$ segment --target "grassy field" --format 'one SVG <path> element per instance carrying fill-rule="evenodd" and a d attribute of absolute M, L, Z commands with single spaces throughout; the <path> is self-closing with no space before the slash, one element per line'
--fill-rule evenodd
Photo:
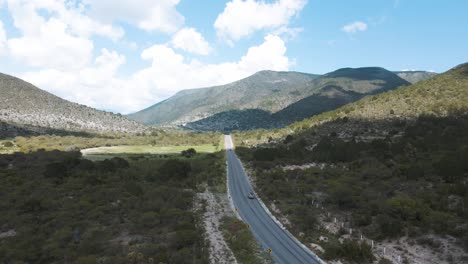
<path fill-rule="evenodd" d="M 210 145 L 209 143 L 204 145 L 197 145 L 175 146 L 152 146 L 148 145 L 132 146 L 122 146 L 102 147 L 86 149 L 82 150 L 83 156 L 92 155 L 99 155 L 122 154 L 178 154 L 182 151 L 191 148 L 195 149 L 199 153 L 213 153 L 221 150 L 219 146 Z"/>
<path fill-rule="evenodd" d="M 19 152 L 20 151 L 19 147 L 14 144 L 12 140 L 0 140 L 0 154 L 11 154 L 15 152 Z M 12 145 L 9 145 L 10 144 Z"/>

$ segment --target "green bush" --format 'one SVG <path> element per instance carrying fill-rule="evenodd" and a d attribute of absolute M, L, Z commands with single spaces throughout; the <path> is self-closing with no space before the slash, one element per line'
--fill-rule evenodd
<path fill-rule="evenodd" d="M 4 142 L 3 145 L 4 147 L 9 148 L 14 147 L 14 144 L 12 142 L 8 141 L 6 142 Z"/>

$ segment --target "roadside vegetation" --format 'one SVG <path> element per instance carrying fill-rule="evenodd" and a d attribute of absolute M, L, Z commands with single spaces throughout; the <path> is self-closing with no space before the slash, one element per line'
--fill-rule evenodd
<path fill-rule="evenodd" d="M 340 257 L 354 263 L 368 263 L 372 261 L 368 254 L 362 251 L 365 247 L 338 242 L 338 238 L 348 233 L 350 229 L 355 229 L 355 235 L 362 234 L 369 238 L 378 241 L 406 236 L 416 244 L 432 245 L 434 250 L 442 250 L 441 245 L 431 241 L 430 235 L 456 237 L 456 242 L 468 252 L 468 188 L 466 180 L 468 173 L 468 114 L 441 118 L 433 116 L 423 116 L 410 123 L 392 123 L 384 125 L 395 129 L 382 138 L 360 138 L 358 134 L 346 139 L 339 137 L 338 133 L 327 130 L 328 134 L 319 133 L 315 130 L 287 137 L 283 142 L 268 147 L 246 148 L 241 147 L 236 150 L 243 160 L 249 162 L 259 193 L 288 216 L 295 234 L 304 233 L 301 239 L 308 243 L 319 243 L 325 250 L 324 258 L 329 259 Z M 323 222 L 334 222 L 326 217 L 329 213 L 340 216 L 346 225 L 334 237 L 323 229 Z M 318 237 L 325 234 L 331 238 L 329 243 L 318 241 Z M 308 167 L 293 167 L 294 164 L 308 164 Z M 344 122 L 340 120 L 332 123 L 338 127 Z M 466 255 L 462 261 L 468 261 Z M 318 218 L 320 214 L 326 218 Z"/>
<path fill-rule="evenodd" d="M 179 158 L 175 156 L 169 159 L 149 158 L 122 159 L 115 158 L 95 162 L 80 158 L 80 152 L 39 151 L 28 153 L 17 153 L 9 155 L 0 155 L 0 224 L 0 255 L 5 263 L 188 263 L 208 263 L 207 247 L 203 227 L 199 222 L 202 211 L 194 209 L 195 194 L 202 185 L 225 189 L 224 153 L 220 152 L 209 154 L 196 154 Z"/>
<path fill-rule="evenodd" d="M 229 246 L 234 253 L 239 263 L 248 264 L 254 264 L 261 263 L 270 264 L 274 263 L 269 253 L 265 252 L 255 239 L 251 231 L 247 225 L 242 221 L 234 217 L 223 217 L 221 228 L 225 238 Z"/>
<path fill-rule="evenodd" d="M 468 64 L 463 64 L 447 72 L 413 85 L 377 95 L 369 96 L 333 111 L 318 115 L 281 129 L 240 132 L 234 134 L 237 151 L 250 168 L 258 190 L 278 217 L 288 220 L 293 233 L 303 241 L 310 244 L 326 259 L 340 258 L 350 263 L 369 263 L 367 247 L 373 240 L 379 244 L 371 250 L 384 263 L 387 257 L 396 262 L 399 255 L 403 262 L 411 262 L 411 258 L 424 262 L 429 259 L 457 263 L 468 261 L 468 242 L 467 213 L 468 191 L 466 179 L 468 175 L 468 138 L 466 132 L 468 125 Z"/>

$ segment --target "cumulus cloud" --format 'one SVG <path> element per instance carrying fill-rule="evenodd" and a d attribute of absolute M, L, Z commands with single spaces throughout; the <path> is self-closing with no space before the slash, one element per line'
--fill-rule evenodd
<path fill-rule="evenodd" d="M 214 26 L 217 31 L 218 35 L 230 41 L 237 40 L 245 36 L 250 35 L 256 31 L 266 29 L 275 29 L 287 26 L 292 18 L 300 12 L 306 4 L 308 0 L 278 0 L 272 3 L 268 3 L 263 1 L 245 0 L 233 0 L 227 3 L 225 9 L 216 19 Z"/>
<path fill-rule="evenodd" d="M 0 19 L 0 56 L 5 53 L 7 37 L 6 38 L 6 33 L 4 29 L 3 23 Z M 0 3 L 1 5 L 1 1 Z"/>
<path fill-rule="evenodd" d="M 92 59 L 94 45 L 90 38 L 91 36 L 96 35 L 103 36 L 115 40 L 121 38 L 124 34 L 123 29 L 96 21 L 84 14 L 84 7 L 80 4 L 72 5 L 61 0 L 7 0 L 8 9 L 13 19 L 14 25 L 22 34 L 18 37 L 12 38 L 7 41 L 8 49 L 11 57 L 29 66 L 36 67 L 52 68 L 60 70 L 77 69 L 81 68 L 87 65 Z"/>
<path fill-rule="evenodd" d="M 101 109 L 120 111 L 124 112 L 136 110 L 144 103 L 149 103 L 152 99 L 151 87 L 145 85 L 141 86 L 130 79 L 123 79 L 118 76 L 117 71 L 122 64 L 125 63 L 125 57 L 117 52 L 102 49 L 100 54 L 89 66 L 76 70 L 68 70 L 46 69 L 37 71 L 33 71 L 25 73 L 21 77 L 39 87 L 68 100 Z"/>
<path fill-rule="evenodd" d="M 25 63 L 30 66 L 63 69 L 79 69 L 86 65 L 92 58 L 93 44 L 89 39 L 72 36 L 66 32 L 67 26 L 62 22 L 56 19 L 52 19 L 39 25 L 36 34 L 29 34 L 19 38 L 13 38 L 8 40 L 8 45 L 11 56 Z"/>
<path fill-rule="evenodd" d="M 172 38 L 172 45 L 176 48 L 181 49 L 185 51 L 202 55 L 208 55 L 212 49 L 209 43 L 205 40 L 203 36 L 193 28 L 184 28 L 176 33 Z"/>
<path fill-rule="evenodd" d="M 91 16 L 100 20 L 108 22 L 117 21 L 127 22 L 147 31 L 159 31 L 167 33 L 172 33 L 178 30 L 184 23 L 184 18 L 176 9 L 176 7 L 181 0 L 135 0 L 131 1 L 125 0 L 85 0 L 85 3 L 90 7 Z"/>
<path fill-rule="evenodd" d="M 247 53 L 236 62 L 228 62 L 217 64 L 206 64 L 196 60 L 186 61 L 182 55 L 178 54 L 168 47 L 163 45 L 155 45 L 142 52 L 142 59 L 153 61 L 151 67 L 144 70 L 140 74 L 148 74 L 148 76 L 153 76 L 154 85 L 163 91 L 168 91 L 167 95 L 171 94 L 179 90 L 184 89 L 202 87 L 228 83 L 248 76 L 258 71 L 267 69 L 274 70 L 286 70 L 292 65 L 286 54 L 285 42 L 279 37 L 274 35 L 267 35 L 262 44 L 258 46 L 254 46 L 248 49 Z"/>
<path fill-rule="evenodd" d="M 8 10 L 17 33 L 7 39 L 2 23 L 0 21 L 0 53 L 6 49 L 8 58 L 16 60 L 24 66 L 23 72 L 14 74 L 39 87 L 68 100 L 97 108 L 124 113 L 134 112 L 169 97 L 179 90 L 224 84 L 246 77 L 260 70 L 288 70 L 293 63 L 286 55 L 286 46 L 283 38 L 278 34 L 293 33 L 298 29 L 289 29 L 287 25 L 289 18 L 295 15 L 306 1 L 280 0 L 272 4 L 233 0 L 233 6 L 238 2 L 254 3 L 258 5 L 263 15 L 261 26 L 254 26 L 252 30 L 271 28 L 270 32 L 259 45 L 250 47 L 238 60 L 216 63 L 207 63 L 200 60 L 184 57 L 182 51 L 203 55 L 209 54 L 213 49 L 203 36 L 194 28 L 183 27 L 184 19 L 175 8 L 180 0 L 135 0 L 130 3 L 123 0 L 85 0 L 79 1 L 57 0 L 6 0 Z M 96 57 L 93 36 L 101 36 L 115 41 L 121 39 L 125 33 L 122 28 L 114 25 L 115 21 L 122 21 L 148 31 L 170 32 L 171 40 L 163 44 L 157 44 L 141 51 L 140 57 L 150 65 L 123 76 L 119 71 L 128 59 L 124 55 L 113 50 L 113 48 L 101 49 Z M 282 21 L 265 22 L 269 8 L 275 17 L 283 16 Z"/>
<path fill-rule="evenodd" d="M 102 23 L 92 19 L 84 13 L 85 9 L 84 5 L 80 3 L 73 5 L 62 0 L 7 0 L 7 6 L 13 18 L 15 27 L 21 30 L 24 35 L 31 35 L 36 34 L 40 30 L 40 26 L 45 23 L 49 19 L 57 19 L 66 25 L 70 34 L 81 37 L 88 37 L 92 35 L 98 35 L 117 40 L 124 35 L 123 29 L 109 24 Z M 46 15 L 39 15 L 40 11 L 46 11 Z"/>
<path fill-rule="evenodd" d="M 366 23 L 359 21 L 357 21 L 346 25 L 342 27 L 342 30 L 347 33 L 356 33 L 360 31 L 364 31 L 367 30 L 368 26 Z"/>
<path fill-rule="evenodd" d="M 285 54 L 287 49 L 284 42 L 280 37 L 273 35 L 267 35 L 262 44 L 249 48 L 246 54 L 237 61 L 214 64 L 204 63 L 198 60 L 188 60 L 166 45 L 154 45 L 142 51 L 141 58 L 151 62 L 150 66 L 136 72 L 127 78 L 121 78 L 117 76 L 118 67 L 126 61 L 123 56 L 105 49 L 101 51 L 101 55 L 96 59 L 92 65 L 84 69 L 71 71 L 45 70 L 25 73 L 22 77 L 38 86 L 67 99 L 102 109 L 107 109 L 125 113 L 137 111 L 166 98 L 183 89 L 203 87 L 224 84 L 246 77 L 258 71 L 268 69 L 281 71 L 288 70 L 292 63 Z"/>

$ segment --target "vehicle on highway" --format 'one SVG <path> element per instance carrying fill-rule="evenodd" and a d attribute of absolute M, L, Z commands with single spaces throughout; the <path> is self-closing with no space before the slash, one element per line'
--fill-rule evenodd
<path fill-rule="evenodd" d="M 255 194 L 253 192 L 248 192 L 250 193 L 246 196 L 250 199 L 255 199 Z"/>

